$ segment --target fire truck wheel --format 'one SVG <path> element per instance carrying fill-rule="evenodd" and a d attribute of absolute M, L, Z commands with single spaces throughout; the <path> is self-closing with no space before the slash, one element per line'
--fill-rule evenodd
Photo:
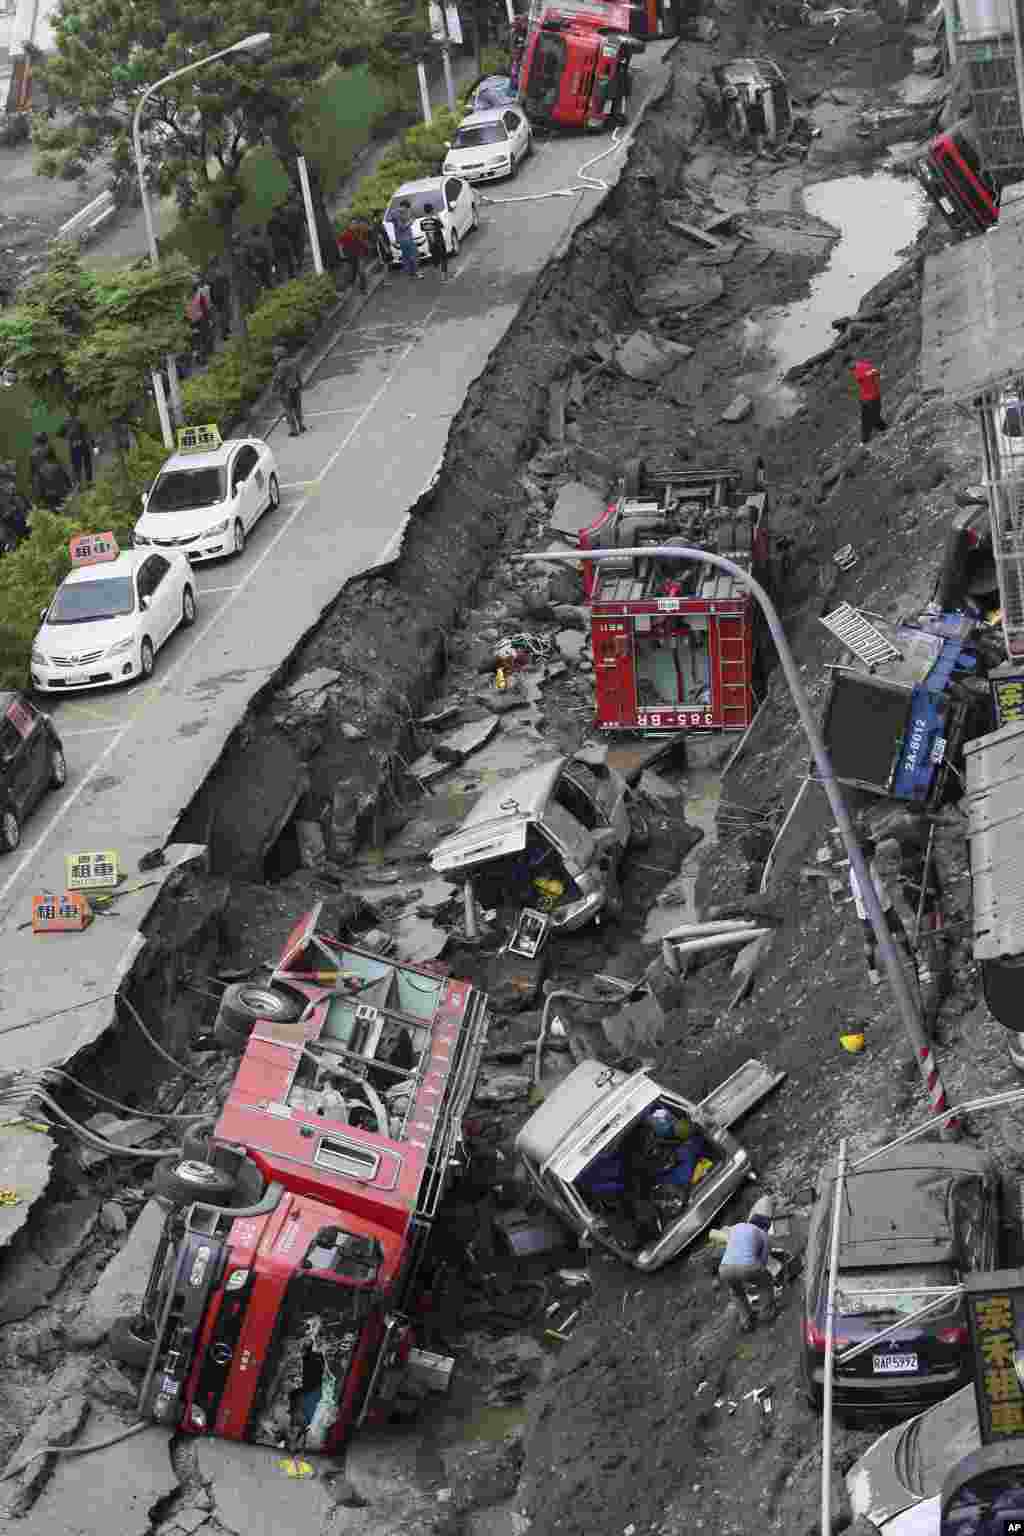
<path fill-rule="evenodd" d="M 236 1180 L 234 1176 L 205 1162 L 176 1155 L 157 1162 L 152 1181 L 153 1193 L 175 1206 L 187 1206 L 198 1200 L 214 1205 L 229 1205 L 236 1192 Z"/>
<path fill-rule="evenodd" d="M 632 458 L 624 462 L 622 480 L 623 495 L 633 497 L 640 495 L 645 472 L 645 464 L 642 458 Z"/>
<path fill-rule="evenodd" d="M 141 1317 L 118 1318 L 111 1328 L 108 1338 L 111 1353 L 115 1360 L 137 1369 L 146 1369 L 153 1349 L 153 1340 L 145 1337 L 142 1331 L 146 1325 Z"/>
<path fill-rule="evenodd" d="M 303 1003 L 277 988 L 238 982 L 227 987 L 222 996 L 214 1031 L 222 1023 L 237 1035 L 247 1039 L 258 1020 L 273 1023 L 293 1022 L 300 1017 Z"/>

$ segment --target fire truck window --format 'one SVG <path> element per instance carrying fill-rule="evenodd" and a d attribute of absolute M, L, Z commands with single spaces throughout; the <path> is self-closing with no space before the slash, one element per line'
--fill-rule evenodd
<path fill-rule="evenodd" d="M 600 814 L 593 800 L 577 782 L 564 773 L 559 780 L 553 799 L 566 810 L 590 832 L 605 824 L 605 819 Z"/>
<path fill-rule="evenodd" d="M 560 78 L 566 61 L 567 50 L 565 40 L 556 33 L 542 31 L 538 36 L 527 81 L 527 101 L 537 107 L 551 109 L 557 101 Z"/>
<path fill-rule="evenodd" d="M 338 1389 L 346 1380 L 367 1307 L 366 1293 L 337 1282 L 300 1273 L 291 1280 L 273 1341 L 264 1366 L 252 1417 L 255 1441 L 273 1445 L 292 1444 L 298 1449 L 321 1450 L 338 1420 L 340 1395 Z"/>

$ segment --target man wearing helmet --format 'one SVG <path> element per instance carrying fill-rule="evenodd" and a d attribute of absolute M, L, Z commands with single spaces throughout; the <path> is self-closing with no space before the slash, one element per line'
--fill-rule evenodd
<path fill-rule="evenodd" d="M 755 1325 L 755 1319 L 747 1294 L 747 1286 L 753 1284 L 766 1285 L 773 1296 L 772 1279 L 767 1267 L 770 1252 L 767 1234 L 771 1226 L 774 1212 L 774 1200 L 766 1195 L 755 1203 L 747 1220 L 726 1229 L 726 1248 L 718 1271 L 719 1277 L 726 1286 L 739 1311 L 743 1332 L 751 1332 Z M 774 1304 L 772 1312 L 766 1321 L 774 1318 Z"/>

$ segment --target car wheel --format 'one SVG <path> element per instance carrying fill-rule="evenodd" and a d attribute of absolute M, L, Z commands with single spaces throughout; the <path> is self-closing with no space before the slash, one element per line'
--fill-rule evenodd
<path fill-rule="evenodd" d="M 137 1316 L 130 1318 L 120 1318 L 115 1321 L 108 1336 L 109 1349 L 115 1360 L 136 1369 L 146 1369 L 153 1350 L 155 1340 L 146 1338 L 143 1331 L 146 1325 L 143 1318 Z"/>
<path fill-rule="evenodd" d="M 142 641 L 140 649 L 140 670 L 143 677 L 148 679 L 153 675 L 155 664 L 155 656 L 152 642 L 147 635 Z"/>
<path fill-rule="evenodd" d="M 158 1162 L 153 1174 L 152 1185 L 154 1194 L 181 1208 L 199 1200 L 214 1205 L 228 1205 L 236 1191 L 236 1180 L 233 1175 L 206 1162 L 193 1159 L 183 1159 L 177 1154 Z"/>
<path fill-rule="evenodd" d="M 194 594 L 191 586 L 186 586 L 183 593 L 181 622 L 183 627 L 191 627 L 195 623 L 197 615 L 197 608 Z"/>
<path fill-rule="evenodd" d="M 21 838 L 21 830 L 19 818 L 13 808 L 8 806 L 0 814 L 0 852 L 13 852 L 18 848 Z"/>
<path fill-rule="evenodd" d="M 449 255 L 454 257 L 458 254 L 460 242 L 458 232 L 453 226 L 450 232 L 450 238 Z"/>
<path fill-rule="evenodd" d="M 271 474 L 269 478 L 269 493 L 268 510 L 276 510 L 280 505 L 281 500 L 279 483 L 276 474 Z"/>
<path fill-rule="evenodd" d="M 239 518 L 235 520 L 233 534 L 234 551 L 236 555 L 241 555 L 245 549 L 246 537 L 244 526 Z"/>
<path fill-rule="evenodd" d="M 61 746 L 54 743 L 50 750 L 50 770 L 49 785 L 51 789 L 59 789 L 65 785 L 67 777 L 67 769 L 65 755 Z"/>

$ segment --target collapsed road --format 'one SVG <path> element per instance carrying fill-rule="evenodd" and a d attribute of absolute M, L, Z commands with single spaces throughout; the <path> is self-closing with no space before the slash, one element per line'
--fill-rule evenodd
<path fill-rule="evenodd" d="M 956 495 L 978 479 L 979 442 L 958 414 L 922 399 L 917 381 L 920 256 L 941 238 L 925 229 L 912 259 L 870 288 L 846 332 L 882 368 L 890 432 L 860 447 L 842 340 L 803 366 L 792 396 L 751 343 L 748 318 L 800 296 L 834 236 L 800 211 L 800 186 L 855 174 L 863 191 L 890 135 L 924 130 L 897 102 L 910 44 L 903 25 L 856 12 L 838 29 L 778 28 L 743 12 L 723 16 L 720 48 L 676 51 L 671 94 L 642 128 L 615 196 L 544 276 L 459 422 L 436 493 L 391 570 L 350 588 L 178 826 L 177 838 L 210 846 L 210 874 L 184 871 L 154 917 L 127 995 L 189 1073 L 168 1075 L 141 1039 L 100 1042 L 75 1067 L 139 1109 L 210 1115 L 225 1096 L 237 1065 L 209 1048 L 221 981 L 269 960 L 312 898 L 339 903 L 362 933 L 369 924 L 490 991 L 502 1061 L 486 1064 L 475 1112 L 491 1153 L 483 1200 L 466 1199 L 449 1233 L 467 1282 L 447 1292 L 438 1329 L 458 1358 L 452 1403 L 406 1429 L 363 1434 L 330 1469 L 209 1438 L 171 1439 L 158 1428 L 79 1460 L 42 1457 L 11 1481 L 11 1529 L 79 1530 L 85 1501 L 98 1510 L 90 1529 L 210 1531 L 306 1524 L 333 1531 L 681 1533 L 815 1530 L 818 1422 L 800 1390 L 797 1285 L 784 1289 L 778 1320 L 741 1339 L 714 1279 L 714 1248 L 640 1277 L 600 1248 L 557 1255 L 562 1274 L 587 1273 L 587 1285 L 546 1275 L 543 1307 L 516 1321 L 476 1271 L 505 1268 L 524 1191 L 513 1179 L 512 1136 L 530 1114 L 528 1056 L 541 1024 L 541 983 L 589 994 L 595 976 L 658 979 L 643 1003 L 557 1004 L 570 1049 L 656 1058 L 657 1080 L 695 1103 L 755 1055 L 787 1078 L 741 1129 L 760 1187 L 785 1197 L 798 1222 L 825 1154 L 845 1135 L 859 1148 L 883 1142 L 921 1115 L 888 997 L 870 985 L 850 904 L 802 868 L 814 859 L 814 830 L 764 895 L 757 892 L 773 835 L 805 775 L 803 742 L 778 681 L 734 766 L 731 739 L 709 736 L 662 763 L 625 750 L 650 834 L 622 863 L 622 914 L 548 944 L 542 965 L 503 973 L 484 914 L 483 943 L 466 933 L 458 890 L 431 875 L 429 851 L 462 820 L 477 791 L 533 761 L 577 750 L 588 736 L 593 689 L 578 585 L 558 571 L 539 583 L 513 556 L 549 539 L 555 504 L 612 490 L 627 446 L 635 457 L 768 466 L 774 535 L 790 539 L 786 622 L 816 700 L 841 649 L 816 621 L 840 599 L 893 617 L 926 607 Z M 153 1243 L 144 1169 L 102 1162 L 85 1171 L 62 1143 L 50 1195 L 9 1254 L 3 1275 L 5 1444 L 15 1471 L 41 1444 L 88 1443 L 131 1426 L 137 1381 L 109 1359 L 102 1340 L 118 1314 L 138 1303 Z M 694 85 L 712 60 L 748 49 L 772 52 L 821 131 L 804 160 L 745 157 L 703 135 Z M 946 897 L 948 988 L 936 1028 L 948 1092 L 956 1101 L 1015 1081 L 1000 1033 L 986 1023 L 969 954 L 963 837 L 947 812 L 934 839 Z M 681 921 L 739 916 L 773 932 L 749 998 L 738 997 L 731 959 L 703 964 L 681 984 L 657 973 L 662 937 Z M 502 725 L 477 752 L 418 787 L 416 758 L 437 736 L 411 722 L 449 708 L 460 723 L 497 715 Z M 1021 1170 L 1019 1111 L 986 1122 L 985 1141 L 1008 1172 Z M 530 635 L 520 687 L 495 689 L 504 638 Z M 711 204 L 749 234 L 696 243 L 672 223 L 695 227 Z M 875 1433 L 873 1426 L 839 1433 L 837 1466 L 844 1471 Z M 858 562 L 842 573 L 832 555 L 849 543 Z M 569 1063 L 555 1050 L 545 1057 L 553 1080 Z M 909 192 L 908 245 L 922 220 Z M 851 1055 L 839 1040 L 860 1033 L 867 1045 Z M 81 1119 L 95 1107 L 77 1096 L 68 1101 Z M 772 1386 L 771 1416 L 752 1394 Z"/>

